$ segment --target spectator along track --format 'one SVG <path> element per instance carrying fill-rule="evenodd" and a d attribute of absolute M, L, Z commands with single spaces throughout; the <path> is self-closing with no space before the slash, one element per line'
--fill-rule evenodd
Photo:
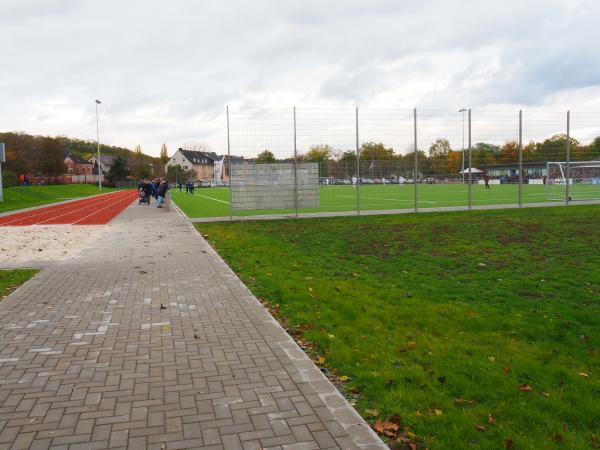
<path fill-rule="evenodd" d="M 27 211 L 8 215 L 0 217 L 0 226 L 52 225 L 60 224 L 79 225 L 98 225 L 107 223 L 122 211 L 137 198 L 137 191 L 125 190 L 78 200 L 57 205 L 42 207 Z"/>

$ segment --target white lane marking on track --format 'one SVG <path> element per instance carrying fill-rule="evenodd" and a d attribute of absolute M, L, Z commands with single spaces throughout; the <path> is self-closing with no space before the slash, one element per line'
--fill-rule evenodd
<path fill-rule="evenodd" d="M 105 198 L 101 201 L 72 210 L 59 215 L 51 217 L 42 221 L 34 223 L 37 225 L 39 225 L 49 221 L 52 221 L 63 216 L 71 214 L 90 208 L 109 203 L 110 208 L 112 200 L 116 196 L 112 196 L 109 198 Z M 76 223 L 75 221 L 70 224 Z"/>
<path fill-rule="evenodd" d="M 97 210 L 92 213 L 85 216 L 76 221 L 71 223 L 71 225 L 77 224 L 78 223 L 85 219 L 98 213 L 106 209 L 114 206 L 121 203 L 126 202 L 133 203 L 134 199 L 125 198 L 123 199 L 118 201 L 113 205 L 109 205 L 101 209 Z"/>

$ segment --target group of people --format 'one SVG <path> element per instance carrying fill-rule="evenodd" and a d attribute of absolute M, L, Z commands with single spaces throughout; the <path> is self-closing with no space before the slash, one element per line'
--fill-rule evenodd
<path fill-rule="evenodd" d="M 28 174 L 21 174 L 19 177 L 19 184 L 21 187 L 30 185 L 30 175 Z"/>
<path fill-rule="evenodd" d="M 164 178 L 158 178 L 154 180 L 141 180 L 138 186 L 140 197 L 144 196 L 146 204 L 151 205 L 151 199 L 153 196 L 156 200 L 157 208 L 161 208 L 165 198 L 166 194 L 169 189 L 168 181 Z"/>
<path fill-rule="evenodd" d="M 187 181 L 185 184 L 186 193 L 191 194 L 195 193 L 194 192 L 195 186 L 193 181 Z M 183 183 L 179 181 L 178 186 L 180 192 L 182 191 Z"/>

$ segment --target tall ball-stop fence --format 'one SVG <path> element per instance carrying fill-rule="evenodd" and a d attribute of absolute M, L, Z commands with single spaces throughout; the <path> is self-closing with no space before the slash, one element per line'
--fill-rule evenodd
<path fill-rule="evenodd" d="M 533 111 L 448 110 L 336 109 L 290 107 L 263 109 L 227 109 L 228 152 L 224 169 L 229 179 L 229 200 L 230 216 L 263 215 L 337 214 L 480 208 L 508 205 L 517 207 L 540 204 L 566 204 L 579 201 L 600 201 L 600 113 L 584 113 Z"/>

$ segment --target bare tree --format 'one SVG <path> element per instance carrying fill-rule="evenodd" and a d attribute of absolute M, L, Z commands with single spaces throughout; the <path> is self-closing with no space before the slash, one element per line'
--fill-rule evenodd
<path fill-rule="evenodd" d="M 185 150 L 189 150 L 203 152 L 212 152 L 211 148 L 207 143 L 194 141 L 191 141 L 184 143 L 182 147 Z"/>

